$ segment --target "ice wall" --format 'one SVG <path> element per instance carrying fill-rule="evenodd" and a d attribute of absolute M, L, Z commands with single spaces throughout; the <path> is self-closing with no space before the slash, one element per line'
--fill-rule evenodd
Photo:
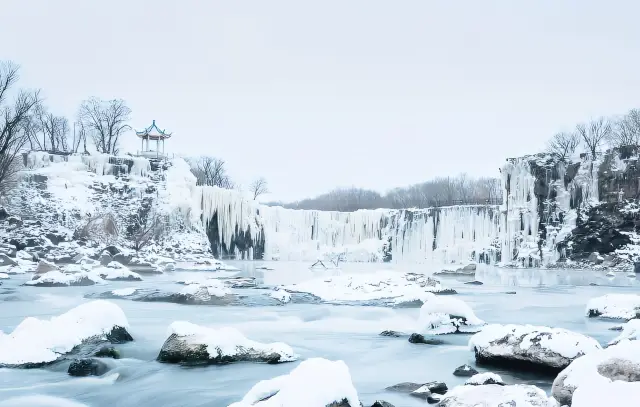
<path fill-rule="evenodd" d="M 500 217 L 496 215 L 498 207 L 478 206 L 458 206 L 417 210 L 360 210 L 352 213 L 308 210 L 296 210 L 261 205 L 237 192 L 213 187 L 199 187 L 194 190 L 194 200 L 200 203 L 200 217 L 207 230 L 214 254 L 220 257 L 276 259 L 281 260 L 315 260 L 319 258 L 340 258 L 345 261 L 386 261 L 422 263 L 465 263 L 472 259 L 490 262 L 496 260 L 495 244 L 500 232 Z"/>
<path fill-rule="evenodd" d="M 106 154 L 94 154 L 90 155 L 82 154 L 51 153 L 44 151 L 31 151 L 24 154 L 23 163 L 26 169 L 32 170 L 50 167 L 53 164 L 66 163 L 70 163 L 73 168 L 77 170 L 84 169 L 76 164 L 82 163 L 90 171 L 100 175 L 126 175 L 144 177 L 148 176 L 151 169 L 149 160 L 143 157 L 124 156 L 120 157 Z"/>
<path fill-rule="evenodd" d="M 579 215 L 592 205 L 599 202 L 598 177 L 599 160 L 592 160 L 587 157 L 577 159 L 573 162 L 560 162 L 545 154 L 539 154 L 520 158 L 508 159 L 501 169 L 503 189 L 503 204 L 501 208 L 503 229 L 500 237 L 503 262 L 528 267 L 535 267 L 556 262 L 565 256 L 565 248 L 561 244 L 575 227 Z"/>

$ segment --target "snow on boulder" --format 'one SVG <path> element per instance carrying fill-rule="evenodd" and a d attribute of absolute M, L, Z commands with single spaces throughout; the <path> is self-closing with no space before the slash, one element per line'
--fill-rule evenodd
<path fill-rule="evenodd" d="M 602 391 L 614 381 L 631 382 L 640 387 L 640 341 L 632 341 L 624 340 L 619 343 L 597 351 L 589 353 L 573 361 L 568 367 L 561 371 L 553 382 L 552 395 L 561 405 L 571 405 L 573 396 L 576 389 L 587 388 Z M 627 404 L 608 403 L 604 404 L 614 406 Z"/>
<path fill-rule="evenodd" d="M 487 385 L 465 385 L 456 387 L 445 395 L 437 406 L 442 407 L 522 407 L 558 407 L 557 402 L 552 398 L 547 396 L 543 390 L 535 386 L 529 385 L 513 385 L 505 386 L 493 384 Z"/>
<path fill-rule="evenodd" d="M 282 289 L 276 289 L 272 291 L 271 290 L 270 297 L 275 299 L 283 304 L 288 303 L 291 301 L 291 294 L 288 292 Z"/>
<path fill-rule="evenodd" d="M 637 318 L 640 312 L 640 295 L 630 294 L 609 294 L 594 298 L 589 301 L 586 307 L 586 315 L 589 317 L 597 317 L 615 319 L 624 319 L 628 320 Z"/>
<path fill-rule="evenodd" d="M 112 290 L 111 293 L 116 296 L 129 296 L 134 294 L 137 290 L 137 288 L 124 288 L 120 289 Z"/>
<path fill-rule="evenodd" d="M 209 279 L 204 281 L 188 284 L 180 290 L 180 294 L 195 297 L 202 300 L 207 300 L 213 297 L 224 297 L 231 294 L 232 292 L 222 281 L 215 279 Z"/>
<path fill-rule="evenodd" d="M 37 267 L 35 271 L 35 273 L 40 274 L 46 273 L 51 271 L 58 270 L 58 267 L 53 263 L 47 260 L 40 260 Z"/>
<path fill-rule="evenodd" d="M 627 322 L 626 324 L 622 325 L 622 332 L 608 344 L 609 346 L 614 345 L 624 340 L 636 340 L 640 338 L 640 320 L 634 319 Z"/>
<path fill-rule="evenodd" d="M 592 407 L 613 406 L 617 407 L 636 406 L 640 398 L 640 383 L 636 382 L 614 381 L 598 387 L 580 386 L 574 393 L 572 401 L 572 407 Z"/>
<path fill-rule="evenodd" d="M 97 284 L 104 284 L 105 282 L 98 274 L 93 272 L 65 273 L 55 270 L 57 271 L 50 271 L 40 275 L 34 275 L 33 279 L 25 282 L 24 285 L 30 286 L 47 287 L 83 286 L 87 286 Z"/>
<path fill-rule="evenodd" d="M 237 330 L 229 327 L 217 328 L 210 328 L 201 326 L 184 321 L 178 321 L 171 324 L 168 330 L 168 337 L 163 345 L 157 358 L 159 362 L 190 364 L 223 364 L 246 361 L 251 362 L 264 362 L 272 364 L 297 360 L 297 356 L 289 345 L 282 343 L 265 344 L 250 340 Z"/>
<path fill-rule="evenodd" d="M 91 270 L 96 273 L 106 280 L 115 281 L 142 281 L 141 276 L 137 273 L 130 270 L 128 268 L 117 262 L 111 261 L 107 267 L 98 267 Z"/>
<path fill-rule="evenodd" d="M 126 316 L 119 306 L 113 303 L 102 300 L 96 300 L 78 306 L 59 316 L 55 316 L 48 320 L 43 320 L 32 317 L 25 318 L 10 334 L 0 334 L 0 367 L 38 367 L 56 361 L 79 345 L 85 345 L 94 347 L 105 342 L 120 343 L 134 340 L 127 331 L 129 326 Z"/>
<path fill-rule="evenodd" d="M 261 381 L 252 387 L 240 402 L 233 403 L 227 407 L 360 407 L 360 401 L 356 390 L 353 384 L 348 367 L 342 360 L 332 361 L 320 358 L 312 358 L 303 361 L 288 374 Z"/>
<path fill-rule="evenodd" d="M 420 314 L 418 322 L 418 328 L 422 334 L 442 334 L 472 332 L 478 332 L 485 323 L 482 319 L 477 318 L 473 311 L 464 301 L 448 296 L 439 296 L 429 293 L 423 299 L 424 302 L 420 310 Z"/>
<path fill-rule="evenodd" d="M 443 288 L 438 281 L 425 276 L 411 273 L 403 273 L 392 270 L 382 270 L 373 273 L 353 274 L 342 274 L 337 276 L 321 277 L 282 287 L 291 292 L 299 292 L 311 294 L 327 302 L 340 301 L 354 301 L 358 302 L 380 300 L 387 300 L 395 304 L 414 301 L 422 301 L 428 293 L 455 293 L 455 291 Z"/>
<path fill-rule="evenodd" d="M 486 372 L 482 373 L 478 373 L 469 378 L 463 385 L 488 385 L 492 384 L 501 385 L 505 385 L 501 377 L 497 374 L 490 372 Z"/>
<path fill-rule="evenodd" d="M 557 372 L 568 366 L 572 361 L 581 356 L 601 349 L 599 343 L 593 338 L 564 329 L 525 325 L 496 325 L 487 325 L 481 331 L 470 338 L 468 347 L 475 352 L 476 361 L 497 365 L 528 370 L 534 369 L 552 372 Z"/>

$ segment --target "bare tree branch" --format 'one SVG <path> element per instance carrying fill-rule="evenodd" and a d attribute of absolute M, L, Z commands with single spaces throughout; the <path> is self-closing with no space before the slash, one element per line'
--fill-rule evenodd
<path fill-rule="evenodd" d="M 596 159 L 602 145 L 605 140 L 610 136 L 612 129 L 611 125 L 607 119 L 603 118 L 599 118 L 590 122 L 588 125 L 580 124 L 575 129 L 584 142 L 591 154 L 591 159 Z"/>
<path fill-rule="evenodd" d="M 628 146 L 636 146 L 640 145 L 640 110 L 636 109 L 633 109 L 623 116 L 616 119 L 613 124 L 613 128 L 609 136 L 610 143 L 613 147 Z"/>
<path fill-rule="evenodd" d="M 580 135 L 577 133 L 558 133 L 550 140 L 546 151 L 559 161 L 566 162 L 575 151 L 580 142 Z"/>
<path fill-rule="evenodd" d="M 195 159 L 189 160 L 192 172 L 196 177 L 198 185 L 215 186 L 226 189 L 233 189 L 234 185 L 227 173 L 224 160 L 206 156 Z"/>
<path fill-rule="evenodd" d="M 127 123 L 130 119 L 131 110 L 122 99 L 117 99 L 106 101 L 96 98 L 91 98 L 82 102 L 79 112 L 80 121 L 83 123 L 84 130 L 91 130 L 92 136 L 97 150 L 102 153 L 117 155 L 120 136 L 127 130 L 131 128 Z"/>
<path fill-rule="evenodd" d="M 253 195 L 253 199 L 256 200 L 259 196 L 264 194 L 269 193 L 267 182 L 265 178 L 261 177 L 261 178 L 257 179 L 250 184 L 249 189 L 250 191 Z"/>

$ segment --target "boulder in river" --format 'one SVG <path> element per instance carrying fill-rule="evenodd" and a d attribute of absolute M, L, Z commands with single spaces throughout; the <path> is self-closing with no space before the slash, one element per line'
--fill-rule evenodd
<path fill-rule="evenodd" d="M 68 369 L 68 374 L 71 376 L 81 377 L 86 376 L 100 376 L 104 374 L 110 370 L 108 365 L 104 362 L 98 359 L 92 358 L 86 358 L 82 359 L 77 359 L 73 361 L 70 365 Z"/>
<path fill-rule="evenodd" d="M 278 343 L 265 344 L 249 340 L 236 329 L 227 327 L 217 329 L 204 327 L 184 321 L 178 321 L 171 324 L 169 328 L 169 335 L 162 347 L 157 358 L 160 362 L 192 365 L 223 364 L 238 362 L 260 362 L 272 364 L 293 361 L 298 358 L 289 345 L 280 342 Z"/>
<path fill-rule="evenodd" d="M 414 333 L 410 335 L 408 340 L 410 343 L 417 344 L 440 345 L 446 343 L 442 339 L 429 337 L 425 337 L 425 336 L 421 334 Z"/>
<path fill-rule="evenodd" d="M 587 304 L 585 313 L 589 318 L 597 317 L 611 319 L 626 319 L 624 320 L 637 319 L 640 315 L 640 295 L 632 294 L 608 294 L 606 295 L 590 299 Z"/>
<path fill-rule="evenodd" d="M 553 383 L 552 390 L 553 397 L 562 405 L 572 405 L 574 392 L 583 387 L 601 390 L 613 381 L 632 382 L 640 388 L 640 341 L 623 340 L 619 343 L 597 351 L 589 353 L 575 360 L 566 368 L 559 373 Z M 611 402 L 606 405 L 616 405 Z"/>
<path fill-rule="evenodd" d="M 491 384 L 487 385 L 468 385 L 458 386 L 453 389 L 444 396 L 437 407 L 476 407 L 480 406 L 493 407 L 558 407 L 557 402 L 552 398 L 547 396 L 543 390 L 535 386 L 529 385 L 513 385 L 505 386 Z"/>
<path fill-rule="evenodd" d="M 426 293 L 428 294 L 424 299 L 424 303 L 421 308 L 418 323 L 420 334 L 440 334 L 477 332 L 481 329 L 485 322 L 477 317 L 471 308 L 462 300 L 448 296 L 444 297 Z"/>
<path fill-rule="evenodd" d="M 483 373 L 478 373 L 474 375 L 464 382 L 465 385 L 475 385 L 473 386 L 482 385 L 489 385 L 493 384 L 498 385 L 505 385 L 501 377 L 497 374 L 490 372 L 485 372 Z"/>
<path fill-rule="evenodd" d="M 572 361 L 581 356 L 602 349 L 596 339 L 564 329 L 525 325 L 489 325 L 469 339 L 469 348 L 474 351 L 477 362 L 521 370 L 534 370 L 549 373 L 557 373 L 569 365 Z"/>
<path fill-rule="evenodd" d="M 428 389 L 431 393 L 444 394 L 448 391 L 447 385 L 442 382 L 434 381 L 421 384 L 417 383 L 409 382 L 405 382 L 401 383 L 388 387 L 384 390 L 402 393 L 411 394 L 422 388 Z"/>
<path fill-rule="evenodd" d="M 467 364 L 460 366 L 454 370 L 453 374 L 454 376 L 463 377 L 470 377 L 477 374 L 478 372 L 476 369 L 471 366 Z"/>

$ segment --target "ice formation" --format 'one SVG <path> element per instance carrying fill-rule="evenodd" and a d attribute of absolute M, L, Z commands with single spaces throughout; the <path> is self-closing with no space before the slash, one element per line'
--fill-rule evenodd
<path fill-rule="evenodd" d="M 353 384 L 348 367 L 343 361 L 331 361 L 320 358 L 312 358 L 303 361 L 288 374 L 261 381 L 251 388 L 241 401 L 228 406 L 231 407 L 298 407 L 302 406 L 309 407 L 325 407 L 329 405 L 343 405 L 341 401 L 346 401 L 348 406 L 361 406 L 360 401 L 356 390 Z"/>
<path fill-rule="evenodd" d="M 0 334 L 0 365 L 14 366 L 18 365 L 46 363 L 54 361 L 62 355 L 71 351 L 75 347 L 91 337 L 107 335 L 114 327 L 128 328 L 129 324 L 123 311 L 116 304 L 102 300 L 98 300 L 80 305 L 59 316 L 53 317 L 49 320 L 43 320 L 32 317 L 25 318 L 10 334 Z"/>

